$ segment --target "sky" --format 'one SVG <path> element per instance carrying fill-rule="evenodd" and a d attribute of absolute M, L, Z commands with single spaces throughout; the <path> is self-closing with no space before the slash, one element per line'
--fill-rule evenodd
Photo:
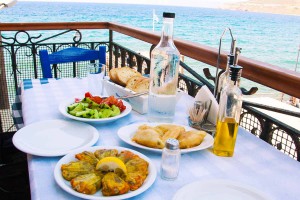
<path fill-rule="evenodd" d="M 247 0 L 18 0 L 21 1 L 37 1 L 66 2 L 83 2 L 104 3 L 113 3 L 134 4 L 142 4 L 161 5 L 169 5 L 178 6 L 207 7 L 218 7 L 226 3 L 232 3 L 245 1 Z"/>

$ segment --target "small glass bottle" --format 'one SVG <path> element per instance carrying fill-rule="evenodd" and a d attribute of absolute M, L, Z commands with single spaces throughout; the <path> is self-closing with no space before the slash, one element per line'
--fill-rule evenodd
<path fill-rule="evenodd" d="M 162 33 L 160 41 L 156 47 L 152 50 L 151 55 L 150 78 L 150 84 L 148 100 L 148 121 L 155 122 L 172 122 L 175 114 L 176 98 L 177 89 L 178 81 L 178 74 L 180 58 L 180 54 L 174 44 L 173 39 L 173 24 L 175 16 L 175 13 L 169 13 L 163 12 L 163 24 Z"/>
<path fill-rule="evenodd" d="M 179 172 L 180 156 L 180 151 L 179 144 L 178 140 L 170 138 L 166 142 L 165 147 L 162 152 L 161 171 L 161 178 L 167 180 L 175 180 L 177 177 Z"/>
<path fill-rule="evenodd" d="M 242 67 L 230 65 L 229 77 L 230 77 L 225 87 L 221 92 L 219 107 L 217 118 L 216 132 L 215 135 L 213 149 L 213 153 L 219 156 L 229 157 L 233 156 L 236 138 L 237 137 L 238 127 L 242 105 L 242 93 L 239 87 L 239 83 L 241 72 Z"/>

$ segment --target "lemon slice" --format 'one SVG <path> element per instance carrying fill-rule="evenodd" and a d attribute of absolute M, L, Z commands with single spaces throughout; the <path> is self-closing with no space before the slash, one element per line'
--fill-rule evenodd
<path fill-rule="evenodd" d="M 96 170 L 105 171 L 113 171 L 115 172 L 120 170 L 124 173 L 126 174 L 127 170 L 125 164 L 124 165 L 123 161 L 116 157 L 106 157 L 97 162 L 96 169 Z"/>

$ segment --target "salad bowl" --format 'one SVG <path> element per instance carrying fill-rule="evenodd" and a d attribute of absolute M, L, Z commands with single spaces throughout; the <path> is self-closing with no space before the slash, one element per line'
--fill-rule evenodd
<path fill-rule="evenodd" d="M 68 107 L 73 104 L 74 104 L 74 98 L 73 100 L 69 100 L 61 103 L 59 106 L 59 110 L 62 115 L 70 119 L 71 119 L 84 122 L 99 123 L 109 123 L 124 117 L 128 115 L 131 112 L 132 108 L 132 107 L 128 102 L 120 100 L 121 101 L 122 101 L 124 106 L 126 106 L 126 109 L 124 110 L 118 115 L 112 117 L 104 118 L 98 118 L 98 119 L 79 117 L 75 116 L 68 113 Z"/>

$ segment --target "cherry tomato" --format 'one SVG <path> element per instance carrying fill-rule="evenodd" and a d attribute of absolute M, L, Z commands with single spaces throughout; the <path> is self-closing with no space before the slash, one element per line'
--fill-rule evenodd
<path fill-rule="evenodd" d="M 90 92 L 86 92 L 85 94 L 85 98 L 88 98 L 93 97 L 91 93 Z"/>
<path fill-rule="evenodd" d="M 126 107 L 120 99 L 119 102 L 117 106 L 119 107 L 121 112 L 125 110 L 126 108 Z"/>
<path fill-rule="evenodd" d="M 102 102 L 102 98 L 98 96 L 94 96 L 90 97 L 90 99 L 91 100 L 96 103 L 99 104 L 103 103 Z"/>
<path fill-rule="evenodd" d="M 114 105 L 118 107 L 119 107 L 119 108 L 121 112 L 125 110 L 126 109 L 126 105 L 125 107 L 122 101 L 117 99 L 113 96 L 109 96 L 109 97 L 103 100 L 102 103 L 104 103 L 110 106 Z"/>

